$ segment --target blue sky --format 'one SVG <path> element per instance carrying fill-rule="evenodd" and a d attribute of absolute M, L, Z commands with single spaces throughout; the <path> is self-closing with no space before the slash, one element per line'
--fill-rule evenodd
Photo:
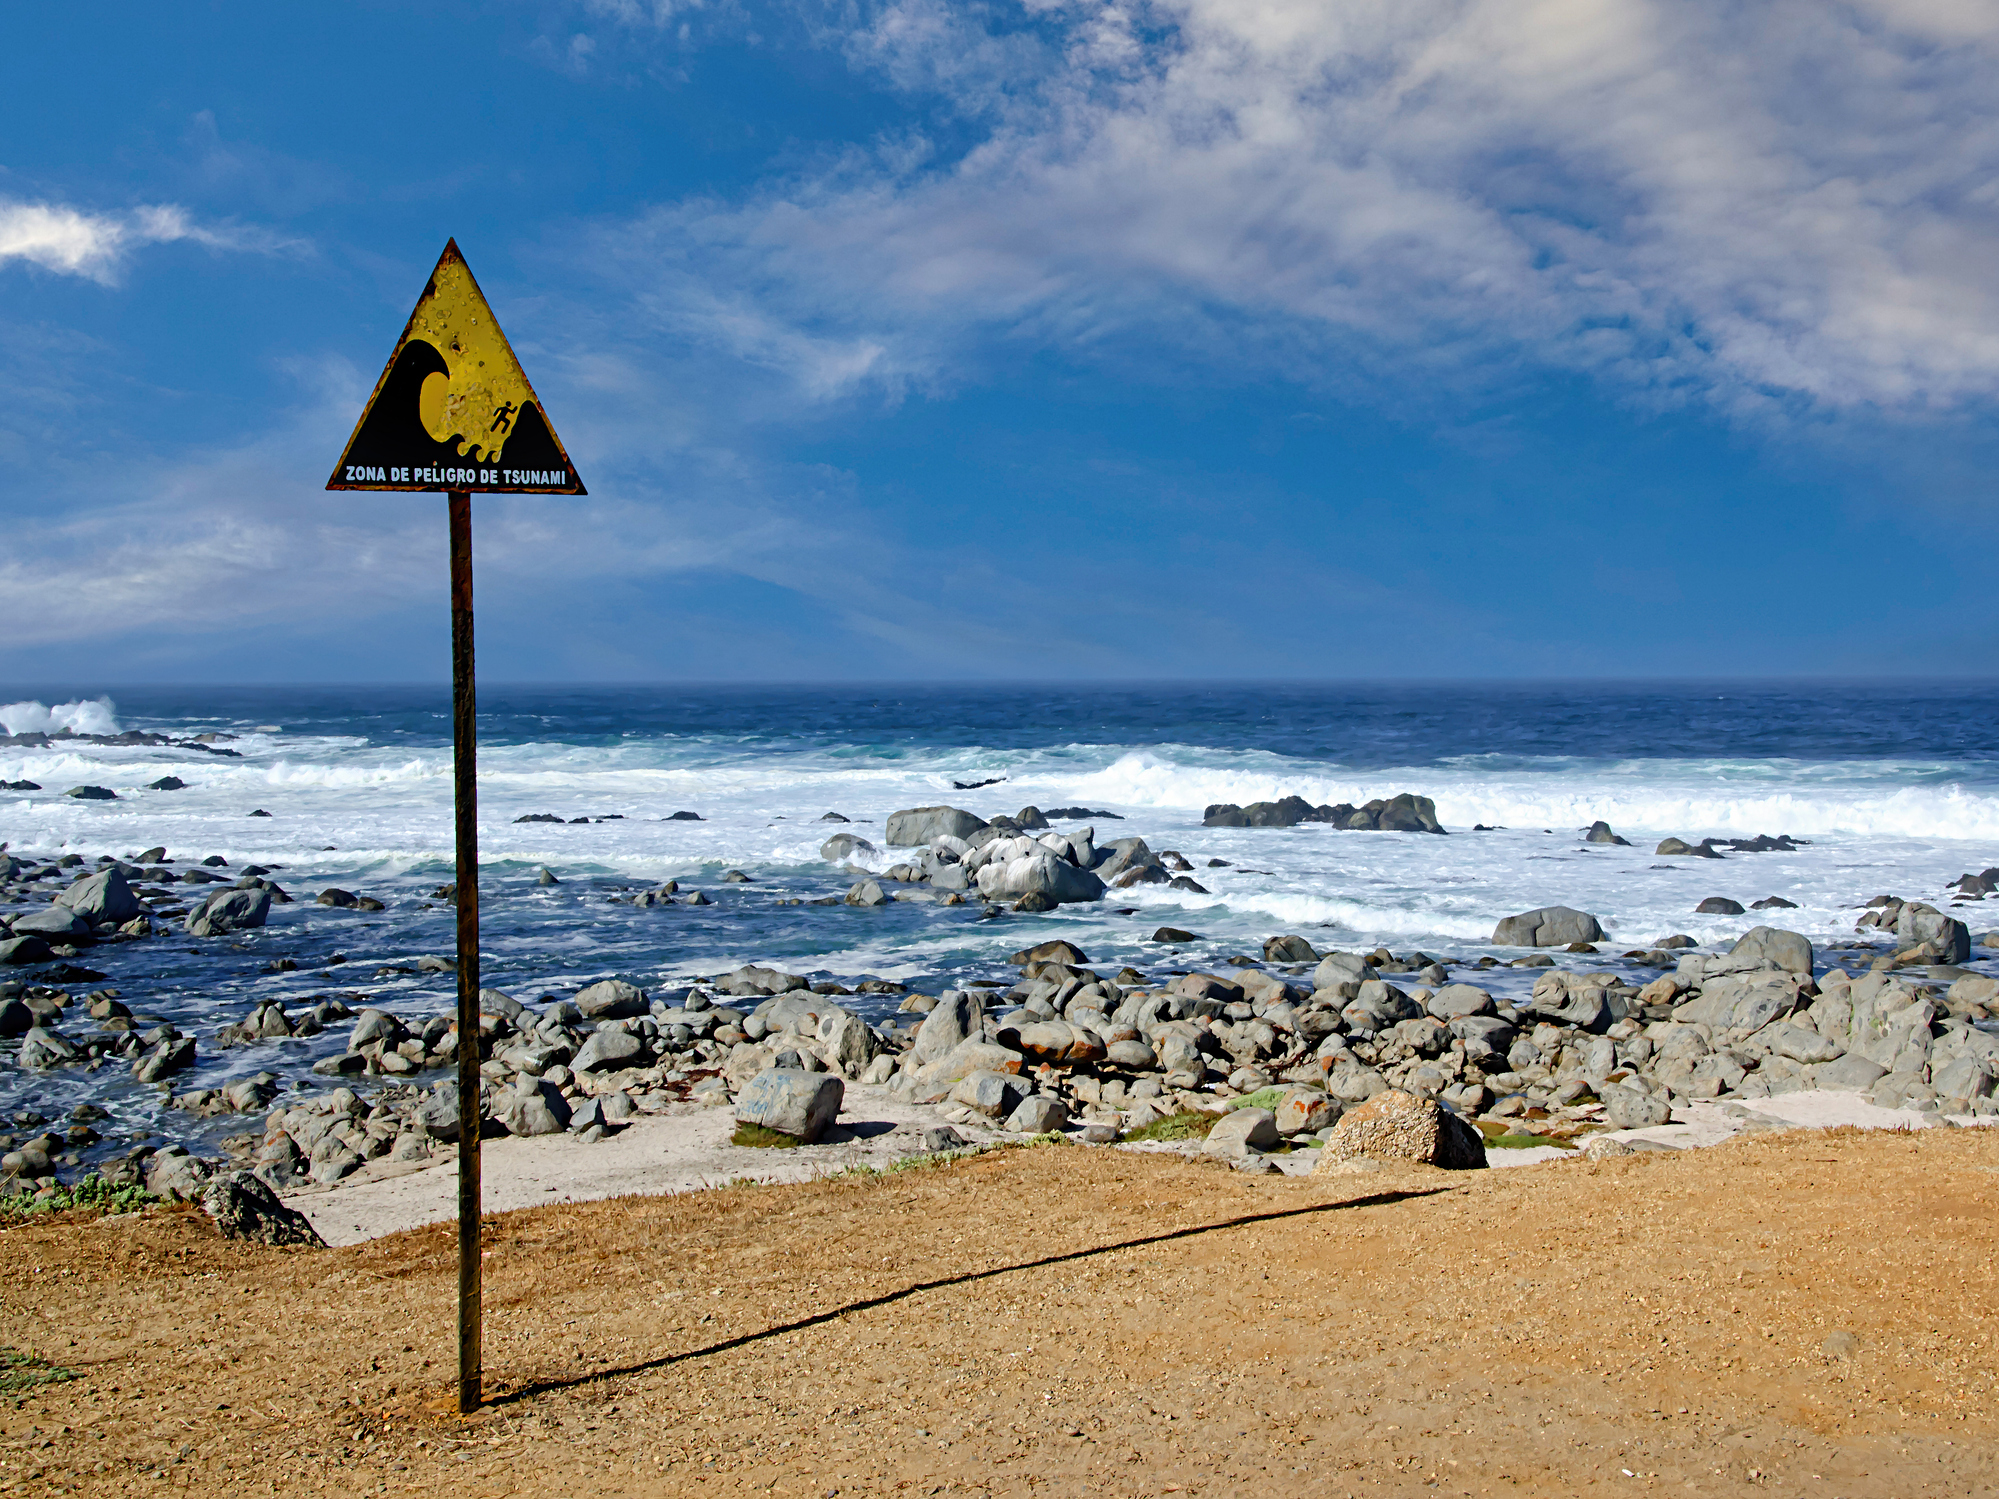
<path fill-rule="evenodd" d="M 10 15 L 11 86 L 0 95 L 0 567 L 14 683 L 440 679 L 448 670 L 442 498 L 324 494 L 321 486 L 445 238 L 458 237 L 592 493 L 477 501 L 482 675 L 525 680 L 1990 674 L 1999 640 L 1990 601 L 1999 504 L 1999 14 L 1981 0 L 1731 3 L 1637 0 L 1193 0 L 1148 4 L 549 2 L 49 7 Z"/>

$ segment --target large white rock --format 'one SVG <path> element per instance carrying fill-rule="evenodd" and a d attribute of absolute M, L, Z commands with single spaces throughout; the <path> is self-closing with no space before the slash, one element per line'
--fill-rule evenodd
<path fill-rule="evenodd" d="M 844 1083 L 835 1075 L 788 1068 L 771 1068 L 752 1078 L 737 1097 L 735 1119 L 795 1137 L 807 1143 L 815 1142 L 836 1119 L 844 1098 Z"/>

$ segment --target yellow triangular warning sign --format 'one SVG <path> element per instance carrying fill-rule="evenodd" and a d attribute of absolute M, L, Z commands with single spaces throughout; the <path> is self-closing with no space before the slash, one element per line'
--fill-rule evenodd
<path fill-rule="evenodd" d="M 448 242 L 327 486 L 331 489 L 572 493 L 587 493 L 454 240 Z"/>

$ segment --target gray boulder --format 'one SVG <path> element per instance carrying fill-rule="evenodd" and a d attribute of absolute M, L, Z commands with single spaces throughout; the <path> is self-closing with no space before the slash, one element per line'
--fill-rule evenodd
<path fill-rule="evenodd" d="M 1339 992 L 1341 983 L 1357 985 L 1373 977 L 1374 970 L 1358 955 L 1344 952 L 1332 952 L 1323 957 L 1313 974 L 1313 983 L 1316 990 Z"/>
<path fill-rule="evenodd" d="M 1266 962 L 1289 964 L 1317 963 L 1321 956 L 1306 939 L 1296 935 L 1281 935 L 1266 939 L 1263 945 L 1263 955 Z"/>
<path fill-rule="evenodd" d="M 372 1042 L 386 1042 L 393 1046 L 405 1038 L 408 1033 L 402 1022 L 389 1012 L 376 1008 L 369 1008 L 361 1011 L 350 1037 L 348 1051 L 355 1051 Z"/>
<path fill-rule="evenodd" d="M 1812 1076 L 1813 1086 L 1823 1090 L 1865 1092 L 1887 1074 L 1888 1069 L 1877 1062 L 1856 1053 L 1851 1053 L 1815 1068 Z"/>
<path fill-rule="evenodd" d="M 1616 1129 L 1633 1129 L 1667 1124 L 1671 1119 L 1671 1108 L 1665 1099 L 1619 1084 L 1606 1082 L 1599 1085 L 1596 1091 L 1604 1107 L 1606 1121 Z"/>
<path fill-rule="evenodd" d="M 1011 1132 L 1025 1134 L 1048 1134 L 1064 1128 L 1069 1122 L 1069 1110 L 1060 1100 L 1042 1095 L 1034 1095 L 1023 1100 L 1006 1118 L 1004 1128 Z"/>
<path fill-rule="evenodd" d="M 223 1237 L 279 1246 L 290 1245 L 325 1247 L 322 1239 L 303 1214 L 283 1203 L 269 1185 L 250 1172 L 238 1170 L 211 1179 L 200 1192 L 201 1208 L 216 1224 Z"/>
<path fill-rule="evenodd" d="M 1604 934 L 1596 916 L 1563 906 L 1551 906 L 1508 917 L 1498 923 L 1492 940 L 1495 945 L 1526 947 L 1568 946 L 1573 943 L 1593 943 L 1603 939 Z"/>
<path fill-rule="evenodd" d="M 1757 926 L 1738 939 L 1720 961 L 1707 966 L 1707 973 L 1722 973 L 1757 968 L 1770 968 L 1806 976 L 1812 973 L 1814 956 L 1812 944 L 1801 934 L 1765 926 Z"/>
<path fill-rule="evenodd" d="M 272 899 L 269 891 L 261 889 L 232 889 L 212 892 L 188 913 L 185 923 L 186 932 L 197 937 L 217 936 L 238 930 L 260 927 L 266 923 Z"/>
<path fill-rule="evenodd" d="M 928 845 L 944 834 L 964 840 L 988 825 L 985 820 L 960 809 L 940 805 L 897 811 L 889 816 L 886 827 L 886 842 L 893 847 Z"/>
<path fill-rule="evenodd" d="M 145 909 L 117 868 L 109 868 L 78 880 L 55 897 L 55 905 L 69 908 L 90 922 L 122 924 L 144 914 Z"/>
<path fill-rule="evenodd" d="M 570 1066 L 576 1072 L 607 1071 L 646 1065 L 646 1048 L 641 1038 L 619 1028 L 605 1026 L 586 1038 Z"/>
<path fill-rule="evenodd" d="M 161 1041 L 133 1064 L 133 1075 L 138 1082 L 150 1084 L 193 1065 L 196 1055 L 196 1043 L 194 1037 L 181 1037 Z"/>
<path fill-rule="evenodd" d="M 844 1098 L 844 1084 L 837 1076 L 787 1068 L 770 1068 L 751 1079 L 738 1096 L 734 1116 L 739 1122 L 758 1125 L 811 1143 L 819 1139 L 836 1118 Z"/>
<path fill-rule="evenodd" d="M 88 941 L 91 936 L 90 923 L 80 914 L 64 906 L 52 906 L 45 909 L 33 911 L 12 920 L 11 929 L 18 936 L 37 936 L 47 941 L 64 942 L 80 938 Z"/>
<path fill-rule="evenodd" d="M 19 1055 L 20 1065 L 31 1070 L 43 1070 L 82 1060 L 85 1054 L 77 1045 L 57 1031 L 41 1026 L 35 1026 L 28 1029 L 23 1036 Z"/>
<path fill-rule="evenodd" d="M 1802 1064 L 1818 1064 L 1833 1061 L 1842 1055 L 1842 1048 L 1819 1034 L 1816 1030 L 1787 1021 L 1780 1020 L 1766 1025 L 1749 1039 L 1753 1042 L 1759 1042 L 1772 1053 Z"/>
<path fill-rule="evenodd" d="M 577 993 L 574 1002 L 585 1018 L 595 1020 L 633 1017 L 643 1014 L 647 1008 L 645 995 L 639 988 L 623 980 L 607 979 L 586 986 Z"/>
<path fill-rule="evenodd" d="M 459 1095 L 455 1082 L 440 1083 L 422 1098 L 416 1109 L 415 1123 L 431 1139 L 442 1141 L 454 1141 L 458 1140 L 460 1124 Z"/>
<path fill-rule="evenodd" d="M 983 1037 L 983 1002 L 970 992 L 953 990 L 945 992 L 918 1028 L 915 1041 L 915 1054 L 919 1063 L 928 1063 L 943 1057 L 966 1039 Z"/>
<path fill-rule="evenodd" d="M 1969 929 L 1964 923 L 1947 916 L 1925 903 L 1910 902 L 1903 905 L 1896 926 L 1896 938 L 1905 947 L 1925 947 L 1932 962 L 1947 965 L 1963 964 L 1969 960 L 1971 947 Z"/>
<path fill-rule="evenodd" d="M 817 1035 L 829 1066 L 846 1078 L 857 1081 L 863 1077 L 879 1052 L 880 1045 L 873 1031 L 865 1021 L 853 1013 L 837 1008 L 820 1018 Z"/>
<path fill-rule="evenodd" d="M 1630 847 L 1629 840 L 1616 835 L 1607 822 L 1599 820 L 1592 824 L 1585 837 L 1585 841 L 1592 844 Z"/>
<path fill-rule="evenodd" d="M 1082 869 L 1043 846 L 1003 862 L 990 862 L 978 871 L 979 891 L 988 898 L 1001 899 L 1040 896 L 1056 904 L 1087 902 L 1101 899 L 1105 886 L 1095 873 Z"/>
<path fill-rule="evenodd" d="M 169 1201 L 193 1201 L 198 1199 L 213 1170 L 211 1164 L 193 1156 L 180 1146 L 169 1146 L 150 1157 L 143 1173 L 143 1183 L 146 1190 Z"/>
<path fill-rule="evenodd" d="M 528 1137 L 561 1133 L 566 1130 L 570 1117 L 570 1108 L 559 1089 L 547 1083 L 523 1077 L 520 1085 L 496 1116 L 513 1135 Z"/>
<path fill-rule="evenodd" d="M 893 901 L 876 880 L 868 879 L 854 884 L 846 893 L 844 901 L 847 905 L 871 908 L 885 906 Z"/>
<path fill-rule="evenodd" d="M 1464 1016 L 1487 1016 L 1493 1014 L 1495 1007 L 1493 999 L 1487 991 L 1468 984 L 1452 983 L 1439 988 L 1428 1001 L 1427 1008 L 1432 1016 L 1445 1021 Z"/>
<path fill-rule="evenodd" d="M 1240 1107 L 1225 1113 L 1209 1130 L 1203 1145 L 1204 1153 L 1226 1157 L 1241 1157 L 1251 1152 L 1273 1149 L 1281 1142 L 1274 1111 L 1253 1107 Z"/>
<path fill-rule="evenodd" d="M 0 965 L 18 966 L 35 964 L 47 961 L 52 957 L 50 946 L 42 936 L 25 934 L 12 937 L 0 942 Z"/>
<path fill-rule="evenodd" d="M 849 833 L 838 833 L 827 839 L 819 849 L 820 857 L 830 862 L 843 862 L 857 852 L 871 853 L 876 852 L 875 845 L 858 835 Z"/>

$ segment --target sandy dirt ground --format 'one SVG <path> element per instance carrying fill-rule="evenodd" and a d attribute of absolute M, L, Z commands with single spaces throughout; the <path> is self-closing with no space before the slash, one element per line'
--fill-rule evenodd
<path fill-rule="evenodd" d="M 480 1142 L 482 1203 L 486 1212 L 628 1195 L 702 1190 L 734 1182 L 796 1182 L 858 1168 L 876 1168 L 925 1153 L 924 1127 L 951 1124 L 968 1143 L 987 1143 L 1003 1136 L 983 1121 L 955 1122 L 933 1107 L 907 1104 L 884 1089 L 847 1084 L 841 1117 L 822 1141 L 806 1149 L 776 1150 L 732 1145 L 736 1121 L 729 1108 L 682 1104 L 666 1115 L 640 1117 L 608 1138 L 586 1145 L 565 1134 L 526 1138 L 498 1137 Z M 457 1156 L 448 1153 L 436 1163 L 379 1179 L 297 1194 L 286 1199 L 307 1216 L 328 1244 L 337 1246 L 454 1218 L 457 1211 Z"/>
<path fill-rule="evenodd" d="M 488 1224 L 486 1363 L 495 1403 L 471 1419 L 451 1414 L 453 1236 L 439 1225 L 331 1250 L 272 1250 L 223 1242 L 188 1209 L 0 1232 L 0 1338 L 77 1372 L 0 1405 L 0 1491 L 228 1495 L 1111 1494 L 1794 1495 L 1844 1499 L 1999 1493 L 1994 1337 L 1999 1335 L 1999 1131 L 1756 1132 L 1711 1148 L 1451 1175 L 1417 1169 L 1338 1176 L 1249 1175 L 1169 1155 L 1065 1145 L 1016 1148 L 898 1173 L 536 1207 Z"/>
<path fill-rule="evenodd" d="M 639 1118 L 609 1139 L 586 1145 L 567 1135 L 526 1138 L 496 1137 L 481 1144 L 482 1200 L 487 1213 L 629 1195 L 703 1190 L 734 1182 L 797 1182 L 860 1168 L 878 1168 L 924 1154 L 923 1129 L 948 1123 L 972 1144 L 1008 1138 L 976 1115 L 907 1103 L 885 1089 L 849 1083 L 838 1123 L 823 1141 L 808 1149 L 783 1152 L 732 1145 L 735 1121 L 731 1110 L 683 1103 L 664 1115 Z M 341 1246 L 454 1218 L 457 1210 L 456 1156 L 417 1168 L 371 1162 L 366 1179 L 354 1178 L 333 1188 L 311 1188 L 288 1197 L 330 1245 Z M 1935 1116 L 1876 1108 L 1857 1093 L 1805 1092 L 1774 1099 L 1680 1105 L 1674 1124 L 1606 1133 L 1623 1140 L 1647 1140 L 1677 1149 L 1711 1146 L 1759 1127 L 1859 1125 L 1870 1129 L 1916 1129 L 1939 1123 Z M 1518 1167 L 1562 1159 L 1571 1152 L 1553 1146 L 1491 1151 L 1493 1167 Z M 1310 1172 L 1314 1157 L 1304 1152 L 1270 1158 L 1291 1175 Z M 1183 1155 L 1199 1154 L 1197 1141 L 1147 1147 Z"/>

